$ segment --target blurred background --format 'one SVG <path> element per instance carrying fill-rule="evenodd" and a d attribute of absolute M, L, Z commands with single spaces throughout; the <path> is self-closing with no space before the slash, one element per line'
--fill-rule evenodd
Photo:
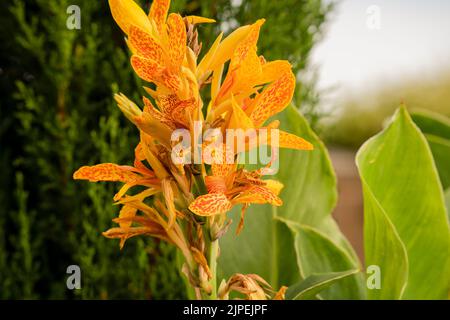
<path fill-rule="evenodd" d="M 0 171 L 0 299 L 124 299 L 129 298 L 170 299 L 185 298 L 185 289 L 178 273 L 173 249 L 155 240 L 135 237 L 121 252 L 116 242 L 101 237 L 101 232 L 109 228 L 118 209 L 112 205 L 112 196 L 118 185 L 74 182 L 71 174 L 82 165 L 102 162 L 131 163 L 137 139 L 136 129 L 121 114 L 112 97 L 119 90 L 137 102 L 143 94 L 141 83 L 129 67 L 129 55 L 122 33 L 111 18 L 107 1 L 75 0 L 11 0 L 0 3 Z M 259 52 L 269 59 L 289 59 L 299 77 L 294 102 L 329 146 L 337 173 L 340 198 L 334 215 L 362 258 L 362 198 L 353 156 L 361 143 L 381 129 L 384 122 L 403 101 L 410 108 L 427 108 L 450 116 L 450 1 L 391 0 L 377 1 L 353 0 L 333 1 L 311 0 L 172 0 L 171 11 L 215 18 L 220 23 L 198 28 L 204 47 L 208 47 L 220 30 L 226 32 L 262 17 L 266 18 L 259 45 Z M 82 290 L 69 291 L 66 287 L 66 267 L 73 264 L 80 265 L 82 272 Z M 67 29 L 68 8 L 72 4 L 81 8 L 81 29 Z M 138 1 L 148 11 L 150 1 Z"/>

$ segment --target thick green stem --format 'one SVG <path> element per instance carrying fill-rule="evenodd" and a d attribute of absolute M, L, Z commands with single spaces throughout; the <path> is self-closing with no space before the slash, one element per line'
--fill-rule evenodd
<path fill-rule="evenodd" d="M 217 298 L 217 262 L 219 246 L 219 242 L 218 240 L 214 240 L 214 241 L 209 242 L 209 254 L 208 261 L 210 270 L 212 277 L 210 281 L 211 289 L 212 289 L 211 294 L 208 298 L 211 300 L 216 300 Z"/>

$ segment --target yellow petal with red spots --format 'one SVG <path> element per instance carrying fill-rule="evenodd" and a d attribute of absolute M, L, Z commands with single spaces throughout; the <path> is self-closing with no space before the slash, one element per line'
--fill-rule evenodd
<path fill-rule="evenodd" d="M 209 193 L 225 193 L 227 188 L 225 179 L 221 176 L 206 176 L 205 179 L 205 184 Z"/>
<path fill-rule="evenodd" d="M 239 28 L 234 31 L 227 37 L 221 42 L 214 57 L 214 61 L 211 64 L 209 70 L 215 70 L 217 69 L 232 57 L 235 50 L 239 43 L 245 39 L 252 30 L 251 25 L 246 25 L 248 26 L 243 26 Z"/>
<path fill-rule="evenodd" d="M 138 27 L 143 30 L 151 33 L 153 29 L 152 25 L 149 20 L 147 16 L 137 3 L 132 0 L 109 0 L 109 4 L 112 15 L 114 19 L 124 33 L 128 34 L 130 30 L 131 25 L 134 25 Z"/>
<path fill-rule="evenodd" d="M 92 182 L 105 181 L 118 181 L 127 183 L 128 182 L 132 182 L 141 177 L 133 172 L 134 168 L 127 166 L 120 166 L 115 164 L 109 163 L 105 163 L 97 165 L 93 166 L 84 166 L 77 170 L 73 175 L 73 179 L 84 180 L 88 180 Z"/>
<path fill-rule="evenodd" d="M 233 204 L 236 203 L 246 203 L 263 204 L 268 203 L 275 206 L 281 206 L 283 203 L 281 199 L 273 192 L 269 188 L 262 186 L 251 186 L 250 188 L 242 193 L 233 200 Z"/>
<path fill-rule="evenodd" d="M 265 184 L 265 187 L 272 191 L 274 194 L 279 195 L 284 186 L 282 183 L 276 180 L 266 179 L 268 180 L 263 180 Z"/>
<path fill-rule="evenodd" d="M 141 56 L 133 55 L 131 58 L 131 64 L 134 70 L 139 77 L 145 81 L 158 83 L 162 76 L 163 69 L 158 65 L 158 63 L 153 60 L 142 57 Z"/>
<path fill-rule="evenodd" d="M 275 60 L 277 61 L 272 61 L 262 65 L 262 73 L 258 84 L 261 84 L 270 83 L 278 79 L 281 73 L 282 74 L 289 73 L 289 72 L 292 68 L 291 64 L 288 61 L 284 60 Z"/>
<path fill-rule="evenodd" d="M 222 193 L 212 193 L 197 197 L 189 206 L 189 209 L 194 213 L 201 216 L 211 216 L 225 213 L 232 209 L 232 205 L 228 198 Z"/>
<path fill-rule="evenodd" d="M 134 53 L 145 58 L 152 60 L 160 65 L 164 64 L 163 54 L 163 50 L 161 47 L 150 34 L 135 26 L 131 26 L 129 36 L 129 42 L 134 51 Z"/>
<path fill-rule="evenodd" d="M 258 96 L 250 116 L 256 126 L 261 126 L 267 119 L 283 110 L 291 102 L 295 87 L 296 81 L 294 74 L 290 71 L 284 74 L 277 80 L 272 83 L 260 94 Z"/>
<path fill-rule="evenodd" d="M 256 52 L 256 46 L 259 36 L 260 29 L 265 20 L 261 19 L 257 21 L 252 25 L 251 25 L 249 34 L 241 41 L 234 51 L 232 59 L 230 65 L 230 70 L 233 70 L 238 67 L 244 61 L 245 61 L 249 53 Z M 257 57 L 258 63 L 260 63 L 259 57 Z"/>
<path fill-rule="evenodd" d="M 169 52 L 168 51 L 169 58 L 168 62 L 172 65 L 172 70 L 179 70 L 183 62 L 186 52 L 187 36 L 186 31 L 186 27 L 182 18 L 179 14 L 171 13 L 167 21 Z"/>
<path fill-rule="evenodd" d="M 297 136 L 280 130 L 279 133 L 279 146 L 280 148 L 284 148 L 300 150 L 313 150 L 314 148 L 312 144 L 304 139 Z"/>
<path fill-rule="evenodd" d="M 160 34 L 161 34 L 163 29 L 164 29 L 166 19 L 169 9 L 171 0 L 153 0 L 153 2 L 149 12 L 149 18 L 153 20 Z"/>

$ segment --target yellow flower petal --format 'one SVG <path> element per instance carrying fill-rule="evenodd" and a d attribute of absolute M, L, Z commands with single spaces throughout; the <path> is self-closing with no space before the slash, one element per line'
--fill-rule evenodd
<path fill-rule="evenodd" d="M 169 62 L 172 67 L 172 70 L 179 70 L 182 64 L 185 57 L 187 40 L 186 29 L 184 22 L 181 16 L 178 14 L 171 13 L 167 21 L 168 33 L 168 38 L 169 50 L 168 54 Z"/>
<path fill-rule="evenodd" d="M 229 123 L 228 128 L 229 129 L 240 129 L 245 130 L 252 129 L 254 128 L 253 121 L 249 118 L 245 112 L 237 103 L 233 95 L 232 98 L 232 112 Z"/>
<path fill-rule="evenodd" d="M 133 49 L 133 53 L 146 58 L 152 60 L 160 65 L 164 65 L 163 50 L 161 47 L 150 34 L 135 26 L 131 26 L 129 36 L 129 43 Z"/>
<path fill-rule="evenodd" d="M 228 212 L 232 207 L 231 203 L 226 196 L 222 193 L 212 193 L 197 197 L 189 206 L 189 209 L 194 213 L 201 216 L 211 216 L 220 214 Z"/>
<path fill-rule="evenodd" d="M 295 87 L 296 81 L 294 74 L 290 71 L 284 74 L 277 80 L 272 83 L 260 94 L 256 98 L 255 104 L 251 112 L 250 117 L 256 126 L 261 126 L 267 119 L 283 110 L 291 102 Z"/>
<path fill-rule="evenodd" d="M 188 23 L 193 24 L 213 23 L 217 22 L 216 21 L 216 20 L 204 17 L 192 15 L 188 16 L 186 16 L 185 19 L 187 19 Z"/>
<path fill-rule="evenodd" d="M 130 26 L 134 25 L 145 31 L 152 33 L 153 32 L 153 28 L 147 16 L 137 3 L 132 0 L 109 0 L 109 4 L 112 15 L 114 19 L 124 33 L 128 34 L 130 30 Z"/>
<path fill-rule="evenodd" d="M 213 62 L 210 66 L 210 70 L 215 70 L 231 58 L 235 49 L 243 39 L 245 39 L 247 35 L 251 32 L 251 26 L 247 25 L 239 28 L 234 31 L 227 37 L 221 42 L 218 48 Z"/>
<path fill-rule="evenodd" d="M 119 214 L 119 218 L 125 218 L 125 220 L 118 223 L 121 228 L 127 228 L 131 227 L 132 221 L 131 217 L 132 218 L 135 217 L 137 212 L 137 209 L 126 205 L 124 205 L 121 210 Z"/>
<path fill-rule="evenodd" d="M 221 40 L 222 40 L 223 34 L 224 33 L 220 33 L 208 51 L 198 65 L 196 73 L 197 77 L 200 81 L 204 81 L 205 79 L 209 74 L 212 70 L 210 70 L 210 66 L 215 56 Z"/>
<path fill-rule="evenodd" d="M 110 163 L 105 163 L 92 166 L 84 166 L 77 170 L 73 175 L 73 179 L 84 180 L 88 180 L 92 182 L 105 181 L 118 181 L 126 183 L 132 182 L 141 177 L 133 172 L 134 168 L 127 166 L 120 166 L 116 164 Z"/>
<path fill-rule="evenodd" d="M 273 191 L 268 188 L 264 186 L 252 186 L 247 190 L 242 193 L 234 199 L 232 201 L 233 204 L 238 203 L 245 203 L 264 204 L 268 203 L 275 206 L 282 206 L 283 202 Z"/>
<path fill-rule="evenodd" d="M 149 13 L 149 18 L 153 20 L 160 34 L 161 34 L 164 28 L 171 1 L 169 0 L 153 0 Z"/>

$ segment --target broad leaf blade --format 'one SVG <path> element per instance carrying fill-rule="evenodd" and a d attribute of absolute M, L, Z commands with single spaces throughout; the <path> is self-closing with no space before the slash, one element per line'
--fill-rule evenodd
<path fill-rule="evenodd" d="M 297 254 L 298 264 L 300 268 L 301 276 L 305 279 L 317 273 L 344 272 L 354 269 L 354 265 L 350 257 L 343 249 L 338 247 L 330 238 L 314 228 L 305 226 L 300 226 L 297 230 L 295 242 L 295 247 Z M 364 297 L 364 289 L 362 279 L 362 275 L 358 274 L 343 279 L 321 293 L 321 297 L 328 299 L 360 299 Z"/>
<path fill-rule="evenodd" d="M 329 287 L 342 279 L 346 278 L 359 272 L 360 271 L 356 270 L 352 270 L 340 272 L 325 273 L 317 274 L 312 274 L 302 281 L 288 288 L 286 295 L 286 300 L 310 300 L 315 299 L 317 294 L 323 290 Z"/>
<path fill-rule="evenodd" d="M 442 115 L 427 111 L 421 111 L 417 112 L 413 112 L 411 116 L 413 120 L 424 134 L 428 142 L 434 158 L 444 190 L 450 187 L 450 119 Z"/>
<path fill-rule="evenodd" d="M 230 217 L 234 219 L 234 224 L 229 231 L 221 240 L 221 253 L 219 264 L 223 277 L 227 277 L 236 272 L 247 273 L 257 273 L 267 280 L 273 287 L 277 288 L 282 285 L 289 285 L 297 282 L 300 278 L 294 246 L 293 235 L 286 225 L 309 225 L 319 229 L 336 243 L 337 247 L 346 252 L 350 261 L 349 267 L 344 270 L 359 268 L 359 263 L 355 254 L 349 243 L 342 234 L 331 216 L 331 212 L 335 205 L 337 196 L 336 185 L 336 179 L 328 155 L 322 143 L 309 127 L 306 121 L 294 107 L 290 106 L 278 118 L 281 122 L 283 130 L 303 137 L 314 145 L 314 151 L 302 151 L 280 150 L 280 166 L 278 174 L 274 177 L 270 177 L 281 181 L 286 186 L 280 195 L 284 202 L 283 206 L 276 208 L 266 205 L 252 205 L 247 211 L 243 232 L 238 236 L 234 235 L 236 224 L 239 219 L 239 210 L 234 210 Z M 344 271 L 342 270 L 326 270 L 330 271 Z"/>
<path fill-rule="evenodd" d="M 358 152 L 357 163 L 364 186 L 365 206 L 371 209 L 365 212 L 365 237 L 366 265 L 378 264 L 385 277 L 404 279 L 404 266 L 396 270 L 391 266 L 397 264 L 401 267 L 404 263 L 403 257 L 393 253 L 400 251 L 397 243 L 395 248 L 385 247 L 384 251 L 373 243 L 395 243 L 393 232 L 397 234 L 406 248 L 409 265 L 408 281 L 403 297 L 407 299 L 443 299 L 447 297 L 450 279 L 449 268 L 449 254 L 450 244 L 449 229 L 441 186 L 433 158 L 426 140 L 423 135 L 413 122 L 404 108 L 400 108 L 394 117 L 392 123 L 382 132 L 368 141 Z M 385 228 L 386 225 L 392 225 L 393 231 L 377 232 L 377 228 Z M 398 289 L 398 283 L 393 283 L 393 288 L 385 287 L 380 290 Z M 386 221 L 382 221 L 380 212 L 384 212 Z"/>

